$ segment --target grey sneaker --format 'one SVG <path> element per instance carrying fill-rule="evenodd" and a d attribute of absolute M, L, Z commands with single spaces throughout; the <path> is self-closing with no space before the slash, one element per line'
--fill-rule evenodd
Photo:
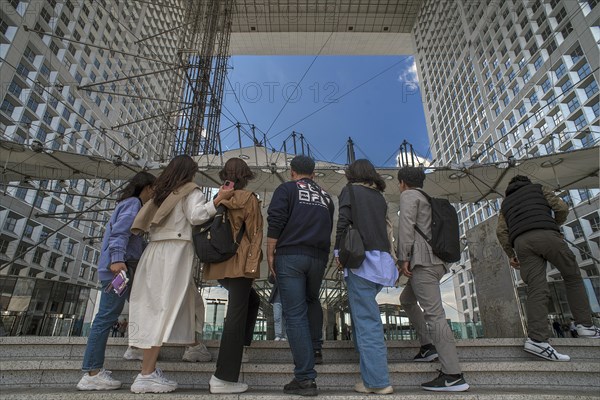
<path fill-rule="evenodd" d="M 127 360 L 138 360 L 143 361 L 143 350 L 129 346 L 125 353 L 124 352 L 123 358 Z"/>
<path fill-rule="evenodd" d="M 438 355 L 437 351 L 433 345 L 429 345 L 431 346 L 421 346 L 421 347 L 418 354 L 413 358 L 413 361 L 418 362 L 430 362 L 434 361 L 438 359 Z"/>
<path fill-rule="evenodd" d="M 156 368 L 152 374 L 146 375 L 138 374 L 130 389 L 134 393 L 166 393 L 171 392 L 177 389 L 177 382 L 167 379 L 159 368 Z"/>
<path fill-rule="evenodd" d="M 77 389 L 82 391 L 101 390 L 112 390 L 119 389 L 123 383 L 111 377 L 111 371 L 101 369 L 95 376 L 91 376 L 86 372 L 77 385 Z"/>
<path fill-rule="evenodd" d="M 294 394 L 302 396 L 318 396 L 318 391 L 316 383 L 313 379 L 311 379 L 300 381 L 293 379 L 292 381 L 284 386 L 283 392 L 287 394 Z"/>
<path fill-rule="evenodd" d="M 212 356 L 211 354 L 203 343 L 199 343 L 198 345 L 192 347 L 188 347 L 183 355 L 182 360 L 189 362 L 207 362 L 211 360 Z"/>
<path fill-rule="evenodd" d="M 438 377 L 431 381 L 421 384 L 422 389 L 430 391 L 458 392 L 467 391 L 470 386 L 465 380 L 463 374 L 452 375 L 446 374 L 440 371 Z"/>

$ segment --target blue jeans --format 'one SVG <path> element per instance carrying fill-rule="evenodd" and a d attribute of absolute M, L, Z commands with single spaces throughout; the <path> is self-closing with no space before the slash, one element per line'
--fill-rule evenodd
<path fill-rule="evenodd" d="M 383 286 L 360 277 L 349 271 L 346 280 L 347 291 L 350 308 L 355 346 L 359 354 L 361 375 L 364 385 L 369 388 L 383 388 L 389 386 L 389 375 L 387 361 L 387 349 L 385 344 L 383 328 L 376 296 L 381 290 Z"/>
<path fill-rule="evenodd" d="M 113 325 L 116 322 L 124 307 L 125 302 L 129 297 L 130 289 L 121 297 L 116 294 L 112 290 L 107 294 L 104 289 L 112 282 L 109 280 L 101 282 L 102 287 L 99 308 L 97 313 L 93 321 L 85 350 L 82 369 L 84 371 L 92 371 L 102 369 L 104 363 L 106 346 L 109 334 Z"/>
<path fill-rule="evenodd" d="M 281 295 L 278 289 L 272 304 L 273 307 L 274 327 L 275 338 L 286 338 L 286 335 L 284 331 L 285 327 L 285 321 L 283 315 L 281 300 Z"/>
<path fill-rule="evenodd" d="M 314 351 L 322 349 L 322 336 L 323 314 L 319 298 L 319 292 L 327 260 L 303 255 L 280 255 L 275 257 L 275 266 L 283 309 L 283 313 L 286 319 L 286 330 L 295 365 L 294 373 L 296 380 L 301 381 L 316 378 L 317 374 L 314 368 Z"/>

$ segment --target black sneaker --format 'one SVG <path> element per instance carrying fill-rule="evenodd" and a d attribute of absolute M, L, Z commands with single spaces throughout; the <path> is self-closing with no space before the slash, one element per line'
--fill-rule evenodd
<path fill-rule="evenodd" d="M 317 386 L 315 380 L 310 379 L 301 381 L 294 379 L 292 381 L 284 386 L 283 392 L 287 394 L 294 394 L 304 396 L 318 396 Z"/>
<path fill-rule="evenodd" d="M 320 350 L 315 350 L 314 353 L 314 358 L 315 364 L 319 364 L 317 365 L 323 364 L 323 358 L 322 351 Z"/>
<path fill-rule="evenodd" d="M 436 349 L 434 345 L 430 345 L 428 346 L 421 346 L 421 347 L 418 354 L 413 358 L 413 361 L 418 362 L 430 362 L 434 361 L 438 358 L 438 354 Z"/>
<path fill-rule="evenodd" d="M 433 391 L 456 392 L 460 392 L 468 390 L 469 386 L 466 382 L 462 374 L 452 375 L 446 374 L 440 371 L 439 376 L 433 380 L 429 382 L 424 383 L 420 386 L 425 390 Z"/>

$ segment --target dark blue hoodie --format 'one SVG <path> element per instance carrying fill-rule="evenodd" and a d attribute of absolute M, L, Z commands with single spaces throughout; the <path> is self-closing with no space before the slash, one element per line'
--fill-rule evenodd
<path fill-rule="evenodd" d="M 334 205 L 330 196 L 311 179 L 304 178 L 297 181 L 292 181 L 281 184 L 275 191 L 268 209 L 268 238 L 277 238 L 276 255 L 306 255 L 319 258 L 327 259 L 329 255 L 333 223 Z"/>

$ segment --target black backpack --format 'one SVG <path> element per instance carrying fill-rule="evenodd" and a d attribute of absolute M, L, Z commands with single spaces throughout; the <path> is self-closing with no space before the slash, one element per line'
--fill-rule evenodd
<path fill-rule="evenodd" d="M 415 223 L 415 229 L 426 241 L 432 248 L 433 254 L 445 262 L 458 262 L 461 258 L 459 226 L 457 212 L 447 199 L 433 198 L 423 191 L 419 190 L 427 199 L 431 205 L 432 215 L 431 232 L 433 236 L 429 239 Z"/>
<path fill-rule="evenodd" d="M 217 212 L 212 219 L 198 226 L 194 226 L 192 235 L 195 251 L 200 261 L 204 263 L 219 263 L 231 258 L 236 254 L 240 242 L 245 231 L 245 222 L 242 226 L 234 241 L 234 237 L 228 214 L 228 210 L 224 205 L 220 205 L 216 208 Z"/>

